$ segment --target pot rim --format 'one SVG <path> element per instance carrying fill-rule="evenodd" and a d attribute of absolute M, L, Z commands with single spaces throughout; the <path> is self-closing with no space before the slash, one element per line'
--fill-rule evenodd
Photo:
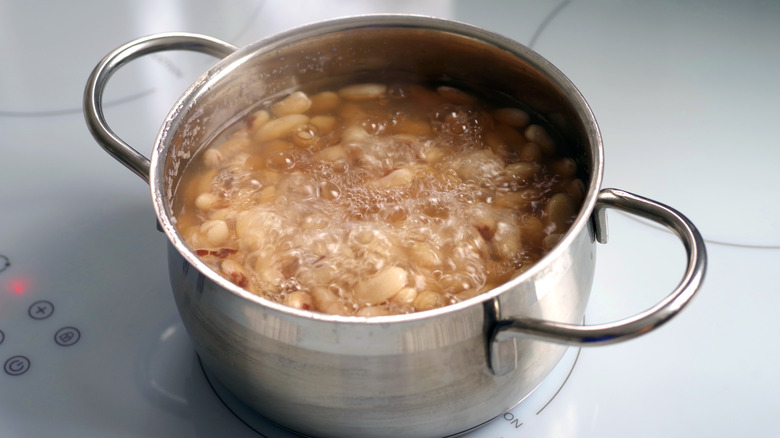
<path fill-rule="evenodd" d="M 171 244 L 189 264 L 222 288 L 243 299 L 273 311 L 302 319 L 357 325 L 367 325 L 409 323 L 441 317 L 468 309 L 494 299 L 544 270 L 570 246 L 591 220 L 603 178 L 604 157 L 602 139 L 596 120 L 589 105 L 574 84 L 555 66 L 533 50 L 512 39 L 476 26 L 457 21 L 428 16 L 403 14 L 368 14 L 326 20 L 303 25 L 259 40 L 241 48 L 221 60 L 195 81 L 184 93 L 169 112 L 157 136 L 151 158 L 151 175 L 150 186 L 154 209 L 160 226 Z M 207 93 L 212 83 L 227 75 L 241 64 L 260 54 L 269 52 L 290 43 L 333 32 L 356 31 L 369 27 L 420 28 L 465 36 L 499 48 L 519 57 L 539 71 L 566 95 L 584 126 L 591 151 L 591 167 L 583 204 L 573 224 L 556 246 L 522 274 L 495 288 L 463 301 L 434 309 L 406 314 L 368 317 L 334 315 L 293 308 L 256 295 L 234 284 L 211 269 L 186 246 L 173 220 L 166 192 L 165 158 L 169 152 L 171 140 L 180 127 L 183 120 L 201 96 Z"/>

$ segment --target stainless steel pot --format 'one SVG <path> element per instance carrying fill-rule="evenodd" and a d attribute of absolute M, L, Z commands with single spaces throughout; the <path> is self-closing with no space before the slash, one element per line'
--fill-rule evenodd
<path fill-rule="evenodd" d="M 239 398 L 272 421 L 311 436 L 447 436 L 475 428 L 510 409 L 533 390 L 559 361 L 568 345 L 600 345 L 626 340 L 653 330 L 674 316 L 691 300 L 703 280 L 706 261 L 704 242 L 695 227 L 680 213 L 662 204 L 619 190 L 602 189 L 603 147 L 595 118 L 583 97 L 566 77 L 545 59 L 517 42 L 469 25 L 426 17 L 385 15 L 352 17 L 308 25 L 260 41 L 240 49 L 213 38 L 190 34 L 162 34 L 131 41 L 107 55 L 96 67 L 87 84 L 84 103 L 87 122 L 96 140 L 112 155 L 151 185 L 151 194 L 160 227 L 169 239 L 169 268 L 171 283 L 180 315 L 205 366 Z M 390 73 L 464 86 L 478 93 L 498 92 L 528 104 L 572 145 L 588 188 L 583 207 L 565 238 L 529 271 L 487 293 L 448 307 L 414 314 L 368 318 L 325 315 L 285 307 L 246 292 L 210 270 L 185 246 L 172 218 L 172 198 L 187 161 L 221 129 L 259 103 L 292 89 L 310 90 L 348 78 L 385 78 Z M 614 208 L 664 224 L 681 239 L 687 253 L 687 266 L 681 283 L 668 297 L 647 311 L 611 324 L 581 326 L 594 272 L 596 241 L 606 242 L 605 209 Z M 157 137 L 150 161 L 111 132 L 102 113 L 102 94 L 109 77 L 125 63 L 146 54 L 166 50 L 189 50 L 224 57 L 189 88 L 171 110 Z"/>

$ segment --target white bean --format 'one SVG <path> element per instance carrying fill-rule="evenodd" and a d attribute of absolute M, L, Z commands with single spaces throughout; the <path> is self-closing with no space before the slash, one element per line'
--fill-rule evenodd
<path fill-rule="evenodd" d="M 442 298 L 440 294 L 435 292 L 426 290 L 422 292 L 417 295 L 413 302 L 414 307 L 417 311 L 421 311 L 430 310 L 442 306 L 443 302 Z"/>
<path fill-rule="evenodd" d="M 254 140 L 260 142 L 273 140 L 282 138 L 290 134 L 296 127 L 307 123 L 309 119 L 306 115 L 300 114 L 291 114 L 271 120 L 266 123 L 253 133 Z"/>
<path fill-rule="evenodd" d="M 335 117 L 327 115 L 319 115 L 311 118 L 310 123 L 316 127 L 322 134 L 330 132 L 335 128 L 337 121 Z"/>
<path fill-rule="evenodd" d="M 396 266 L 392 266 L 383 269 L 373 277 L 357 285 L 355 289 L 355 293 L 358 300 L 364 303 L 371 304 L 378 304 L 389 299 L 399 292 L 407 284 L 408 275 L 405 269 Z"/>
<path fill-rule="evenodd" d="M 405 304 L 409 304 L 413 302 L 417 295 L 417 289 L 410 287 L 403 288 L 391 298 L 392 302 L 403 305 Z"/>
<path fill-rule="evenodd" d="M 553 139 L 545 128 L 536 124 L 531 124 L 525 129 L 524 134 L 527 140 L 537 144 L 545 154 L 551 155 L 556 152 L 556 148 Z"/>
<path fill-rule="evenodd" d="M 409 257 L 413 263 L 417 266 L 430 269 L 440 265 L 442 262 L 440 254 L 434 250 L 432 246 L 423 242 L 415 242 L 408 250 Z"/>
<path fill-rule="evenodd" d="M 339 315 L 347 315 L 348 311 L 346 306 L 340 302 L 337 296 L 324 287 L 316 287 L 312 289 L 311 293 L 315 307 L 319 311 L 325 313 Z"/>
<path fill-rule="evenodd" d="M 310 99 L 312 103 L 309 113 L 318 114 L 335 109 L 340 104 L 340 99 L 337 93 L 330 91 L 326 91 L 313 95 Z"/>
<path fill-rule="evenodd" d="M 501 108 L 494 111 L 493 115 L 496 121 L 513 127 L 520 128 L 527 126 L 530 122 L 530 117 L 527 112 L 516 108 Z"/>
<path fill-rule="evenodd" d="M 294 114 L 303 114 L 311 107 L 312 103 L 305 93 L 297 90 L 285 98 L 271 105 L 271 111 L 278 116 L 284 116 Z"/>
<path fill-rule="evenodd" d="M 251 114 L 248 118 L 249 127 L 252 132 L 253 133 L 261 127 L 270 120 L 270 115 L 268 111 L 264 110 L 259 110 Z"/>
<path fill-rule="evenodd" d="M 520 253 L 522 246 L 521 237 L 519 228 L 511 224 L 502 221 L 497 224 L 496 231 L 493 237 L 493 246 L 496 253 L 503 259 L 510 259 Z"/>
<path fill-rule="evenodd" d="M 338 145 L 332 146 L 319 151 L 313 157 L 314 160 L 325 162 L 334 162 L 338 160 L 346 157 L 347 153 L 346 149 L 343 146 Z"/>
<path fill-rule="evenodd" d="M 362 127 L 358 126 L 350 126 L 343 131 L 342 138 L 342 142 L 347 143 L 357 142 L 367 138 L 370 136 Z"/>
<path fill-rule="evenodd" d="M 291 293 L 285 297 L 284 302 L 285 305 L 298 309 L 308 310 L 312 309 L 314 305 L 312 296 L 308 293 L 303 291 L 297 291 Z"/>
<path fill-rule="evenodd" d="M 534 176 L 538 172 L 540 168 L 538 164 L 531 162 L 518 162 L 507 165 L 504 172 L 507 177 L 515 181 L 523 182 Z"/>
<path fill-rule="evenodd" d="M 215 206 L 218 200 L 216 196 L 208 192 L 204 192 L 197 196 L 195 200 L 195 204 L 197 208 L 203 211 L 209 210 Z"/>
<path fill-rule="evenodd" d="M 552 196 L 545 206 L 545 211 L 549 225 L 550 224 L 556 225 L 552 231 L 561 232 L 565 231 L 569 224 L 574 218 L 578 210 L 578 206 L 570 195 L 562 192 Z"/>
<path fill-rule="evenodd" d="M 203 223 L 200 228 L 200 232 L 204 235 L 208 243 L 213 246 L 218 246 L 223 244 L 229 237 L 229 229 L 227 223 L 222 220 L 210 220 Z"/>
<path fill-rule="evenodd" d="M 376 180 L 372 181 L 369 186 L 384 189 L 398 188 L 409 187 L 414 179 L 414 172 L 407 168 L 400 168 L 402 169 L 397 169 L 386 175 Z"/>
<path fill-rule="evenodd" d="M 210 168 L 214 169 L 218 168 L 224 159 L 223 153 L 220 150 L 211 148 L 207 150 L 203 153 L 203 160 L 205 165 Z"/>
<path fill-rule="evenodd" d="M 273 255 L 266 249 L 261 249 L 250 254 L 247 258 L 246 262 L 249 266 L 253 267 L 255 272 L 259 275 L 260 279 L 267 284 L 278 284 L 283 278 L 282 274 L 273 260 Z"/>
<path fill-rule="evenodd" d="M 362 101 L 378 99 L 386 94 L 387 90 L 387 86 L 383 84 L 369 83 L 365 83 L 363 84 L 358 84 L 346 86 L 342 88 L 338 91 L 338 96 L 346 100 L 355 101 Z"/>
<path fill-rule="evenodd" d="M 518 160 L 526 162 L 537 162 L 541 161 L 542 157 L 542 152 L 540 147 L 536 143 L 532 142 L 528 142 L 519 149 Z"/>
<path fill-rule="evenodd" d="M 285 227 L 285 220 L 279 215 L 263 208 L 254 208 L 256 209 L 242 211 L 237 215 L 235 225 L 236 233 L 241 242 L 241 245 L 253 249 L 257 249 L 267 243 L 277 232 Z"/>
<path fill-rule="evenodd" d="M 461 155 L 450 164 L 452 168 L 463 181 L 481 182 L 492 179 L 499 175 L 504 168 L 504 161 L 497 155 L 489 150 L 479 150 Z"/>
<path fill-rule="evenodd" d="M 305 268 L 301 269 L 298 277 L 302 284 L 312 287 L 330 283 L 336 278 L 338 274 L 335 267 L 326 264 L 326 265 L 310 268 Z"/>
<path fill-rule="evenodd" d="M 433 163 L 441 159 L 445 155 L 444 151 L 440 148 L 436 147 L 432 147 L 428 149 L 421 152 L 422 158 L 426 163 Z"/>

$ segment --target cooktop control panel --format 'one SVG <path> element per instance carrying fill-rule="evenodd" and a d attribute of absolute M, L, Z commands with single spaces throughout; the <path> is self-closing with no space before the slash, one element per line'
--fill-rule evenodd
<path fill-rule="evenodd" d="M 50 297 L 45 297 L 41 294 L 32 293 L 30 279 L 16 273 L 10 256 L 0 253 L 0 277 L 3 287 L 0 303 L 0 361 L 3 365 L 3 372 L 8 376 L 23 376 L 36 366 L 39 360 L 46 361 L 57 356 L 58 350 L 76 345 L 81 339 L 82 334 L 80 329 L 70 323 L 67 316 L 58 311 L 57 307 Z"/>
<path fill-rule="evenodd" d="M 3 361 L 3 369 L 6 374 L 13 376 L 20 376 L 28 372 L 36 359 L 35 349 L 44 348 L 69 347 L 78 343 L 81 338 L 81 332 L 77 327 L 69 326 L 63 326 L 60 320 L 55 317 L 55 305 L 49 300 L 39 300 L 29 304 L 26 309 L 11 307 L 12 318 L 4 318 L 3 326 L 8 326 L 8 337 L 4 331 L 0 330 L 0 344 L 6 344 L 3 350 L 15 354 Z M 35 322 L 30 324 L 14 321 L 13 315 L 22 320 L 28 318 Z M 43 341 L 48 338 L 48 342 Z"/>

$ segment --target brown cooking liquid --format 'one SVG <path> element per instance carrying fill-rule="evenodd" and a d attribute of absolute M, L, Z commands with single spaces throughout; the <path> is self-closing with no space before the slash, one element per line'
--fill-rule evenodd
<path fill-rule="evenodd" d="M 452 87 L 427 88 L 411 84 L 360 84 L 310 96 L 297 92 L 248 116 L 197 156 L 198 164 L 187 169 L 177 196 L 177 224 L 187 244 L 209 266 L 229 280 L 262 297 L 297 308 L 335 314 L 369 316 L 407 313 L 431 309 L 465 300 L 505 282 L 531 266 L 557 243 L 574 219 L 582 203 L 584 188 L 573 159 L 562 157 L 547 130 L 518 108 L 494 107 Z"/>

